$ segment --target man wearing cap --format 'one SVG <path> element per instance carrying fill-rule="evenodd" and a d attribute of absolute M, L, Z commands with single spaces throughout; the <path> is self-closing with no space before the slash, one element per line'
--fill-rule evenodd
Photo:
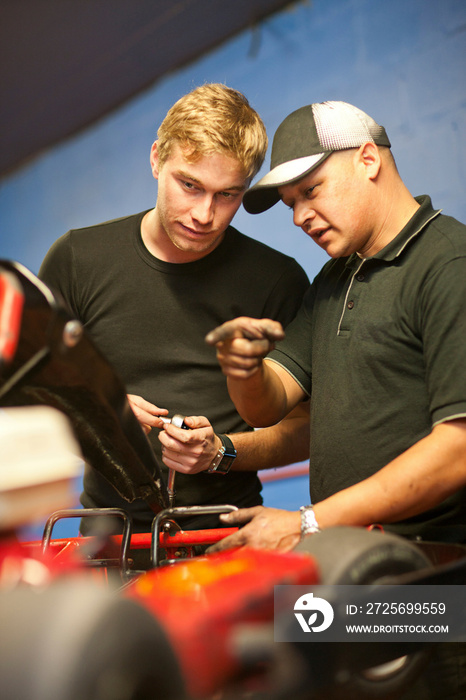
<path fill-rule="evenodd" d="M 217 347 L 217 355 L 228 382 L 229 392 L 241 416 L 254 427 L 276 424 L 304 399 L 309 398 L 311 431 L 310 492 L 312 503 L 295 512 L 257 507 L 222 516 L 225 523 L 245 526 L 212 549 L 248 544 L 255 547 L 290 549 L 305 535 L 336 525 L 366 526 L 375 522 L 405 537 L 466 543 L 466 226 L 434 209 L 428 196 L 413 198 L 398 174 L 385 129 L 356 107 L 338 101 L 306 106 L 289 115 L 279 127 L 274 138 L 270 172 L 244 195 L 244 207 L 251 213 L 262 212 L 281 200 L 293 210 L 293 221 L 332 257 L 315 279 L 297 316 L 284 333 L 279 323 L 266 319 L 239 318 L 224 324 L 207 335 L 207 342 Z"/>

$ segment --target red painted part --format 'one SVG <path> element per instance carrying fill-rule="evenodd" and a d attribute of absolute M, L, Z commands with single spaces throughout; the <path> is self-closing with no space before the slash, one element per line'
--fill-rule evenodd
<path fill-rule="evenodd" d="M 199 545 L 211 545 L 228 536 L 236 532 L 238 528 L 220 528 L 216 529 L 197 530 L 187 531 L 180 531 L 172 535 L 162 532 L 159 539 L 160 547 L 165 548 L 169 547 L 175 549 L 183 546 L 188 547 Z M 50 541 L 49 550 L 55 557 L 63 550 L 72 548 L 76 551 L 85 546 L 92 538 L 86 537 L 75 537 L 77 538 L 54 539 Z M 131 538 L 130 549 L 150 549 L 152 536 L 151 533 L 134 533 Z M 35 541 L 30 542 L 24 542 L 20 545 L 26 549 L 32 551 L 41 550 L 42 546 L 41 542 Z M 118 548 L 121 546 L 122 536 L 117 534 L 110 539 Z"/>
<path fill-rule="evenodd" d="M 43 554 L 40 547 L 26 548 L 26 550 L 14 535 L 0 538 L 0 589 L 10 589 L 21 584 L 27 584 L 33 586 L 42 586 L 47 585 L 57 578 L 65 573 L 76 572 L 81 569 L 81 563 L 73 551 L 66 547 L 62 548 L 58 556 L 50 552 Z"/>
<path fill-rule="evenodd" d="M 166 631 L 182 668 L 189 695 L 194 698 L 202 698 L 218 691 L 233 681 L 240 669 L 232 648 L 232 633 L 242 624 L 272 623 L 273 619 L 274 586 L 281 584 L 318 584 L 318 570 L 312 558 L 304 554 L 275 552 L 242 548 L 178 563 L 174 565 L 151 570 L 138 578 L 123 590 L 124 595 L 137 601 L 151 611 Z"/>
<path fill-rule="evenodd" d="M 14 357 L 19 339 L 24 298 L 22 290 L 16 278 L 10 273 L 4 271 L 0 273 L 0 362 L 9 363 Z"/>

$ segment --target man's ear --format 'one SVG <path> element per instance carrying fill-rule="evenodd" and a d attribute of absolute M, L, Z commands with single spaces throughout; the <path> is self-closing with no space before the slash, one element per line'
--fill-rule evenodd
<path fill-rule="evenodd" d="M 376 179 L 379 173 L 381 165 L 381 157 L 377 145 L 372 142 L 368 141 L 359 148 L 357 154 L 357 158 L 359 163 L 364 169 L 367 177 L 372 180 Z"/>
<path fill-rule="evenodd" d="M 160 169 L 159 164 L 158 143 L 157 139 L 153 144 L 151 148 L 150 155 L 150 163 L 153 176 L 156 179 L 158 179 Z"/>

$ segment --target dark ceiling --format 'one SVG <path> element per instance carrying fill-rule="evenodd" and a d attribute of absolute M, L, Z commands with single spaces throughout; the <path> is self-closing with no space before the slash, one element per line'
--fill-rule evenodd
<path fill-rule="evenodd" d="M 189 62 L 288 4 L 291 0 L 0 0 L 0 176 L 4 176 L 44 149 L 85 127 L 152 84 L 163 75 Z"/>

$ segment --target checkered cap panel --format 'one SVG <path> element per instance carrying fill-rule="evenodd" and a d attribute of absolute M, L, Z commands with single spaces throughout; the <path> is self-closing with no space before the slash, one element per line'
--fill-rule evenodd
<path fill-rule="evenodd" d="M 347 103 L 330 101 L 312 105 L 313 112 L 316 128 L 323 150 L 340 150 L 358 147 L 367 141 L 378 142 L 384 130 L 369 116 L 354 106 Z"/>

